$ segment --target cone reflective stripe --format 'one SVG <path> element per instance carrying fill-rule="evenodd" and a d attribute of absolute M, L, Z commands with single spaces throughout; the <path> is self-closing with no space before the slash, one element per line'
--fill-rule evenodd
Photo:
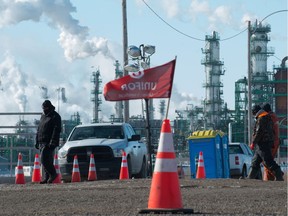
<path fill-rule="evenodd" d="M 205 169 L 204 163 L 203 152 L 199 152 L 198 168 L 197 171 L 196 178 L 198 179 L 202 179 L 206 178 Z"/>
<path fill-rule="evenodd" d="M 123 150 L 122 157 L 121 167 L 119 179 L 121 180 L 125 179 L 129 179 L 129 173 L 127 161 L 126 152 L 124 151 Z"/>
<path fill-rule="evenodd" d="M 78 162 L 78 158 L 76 154 L 74 157 L 73 165 L 72 176 L 71 182 L 81 182 L 80 172 Z"/>
<path fill-rule="evenodd" d="M 61 178 L 62 178 L 59 165 L 58 160 L 58 156 L 56 153 L 54 156 L 54 166 L 56 170 L 57 176 L 55 180 L 54 179 L 53 183 L 61 183 Z"/>
<path fill-rule="evenodd" d="M 40 166 L 39 155 L 37 154 L 35 154 L 34 166 L 33 171 L 32 178 L 32 182 L 40 182 L 41 180 L 41 171 Z"/>
<path fill-rule="evenodd" d="M 18 184 L 25 184 L 25 180 L 23 168 L 22 158 L 22 154 L 20 152 L 18 155 L 18 161 L 16 169 L 16 176 L 15 183 Z"/>
<path fill-rule="evenodd" d="M 90 157 L 89 171 L 88 176 L 88 181 L 92 181 L 97 180 L 96 168 L 95 165 L 94 154 L 91 154 Z"/>

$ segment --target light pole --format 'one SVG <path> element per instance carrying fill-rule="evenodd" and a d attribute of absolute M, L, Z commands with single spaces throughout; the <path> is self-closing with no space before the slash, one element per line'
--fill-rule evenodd
<path fill-rule="evenodd" d="M 131 59 L 131 60 L 135 62 L 133 64 L 129 64 L 124 67 L 126 71 L 131 72 L 136 72 L 140 71 L 140 68 L 145 69 L 143 70 L 150 68 L 150 56 L 154 54 L 155 52 L 155 46 L 142 44 L 138 47 L 133 45 L 128 47 L 127 52 Z M 147 139 L 148 151 L 149 171 L 149 175 L 152 176 L 152 156 L 151 158 L 152 152 L 151 134 L 150 127 L 150 112 L 153 108 L 153 104 L 151 99 L 149 102 L 149 99 L 145 98 L 146 114 L 146 127 Z"/>

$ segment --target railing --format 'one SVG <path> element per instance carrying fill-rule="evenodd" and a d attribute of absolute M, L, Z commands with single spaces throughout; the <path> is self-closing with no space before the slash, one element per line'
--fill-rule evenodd
<path fill-rule="evenodd" d="M 21 153 L 22 155 L 22 160 L 23 166 L 33 166 L 35 154 L 39 152 L 35 149 L 33 144 L 30 146 L 16 146 L 13 138 L 12 138 L 9 143 L 9 137 L 20 136 L 24 136 L 35 137 L 35 132 L 20 133 L 4 132 L 5 133 L 0 133 L 0 136 L 6 136 L 8 137 L 2 139 L 6 139 L 6 146 L 1 146 L 0 148 L 0 152 L 2 152 L 7 151 L 6 155 L 8 158 L 3 157 L 4 154 L 2 154 L 2 163 L 0 160 L 0 175 L 2 175 L 6 168 L 10 175 L 12 177 L 15 173 L 15 167 L 17 166 L 18 160 L 18 154 Z M 0 116 L 15 115 L 23 116 L 24 115 L 41 115 L 41 112 L 31 112 L 27 113 L 11 112 L 6 112 L 4 113 L 0 113 Z M 0 126 L 0 129 L 12 129 L 37 128 L 37 126 L 20 125 L 14 126 L 6 125 L 8 126 Z M 6 160 L 4 159 L 7 159 L 7 162 L 3 162 Z"/>

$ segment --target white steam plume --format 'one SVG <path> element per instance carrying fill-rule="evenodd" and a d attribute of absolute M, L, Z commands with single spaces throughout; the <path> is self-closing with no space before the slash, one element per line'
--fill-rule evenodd
<path fill-rule="evenodd" d="M 27 101 L 27 97 L 25 93 L 25 88 L 26 90 L 27 86 L 26 80 L 27 78 L 25 73 L 21 71 L 20 65 L 19 65 L 15 62 L 14 58 L 7 54 L 5 59 L 0 65 L 1 83 L 2 95 L 4 91 L 6 96 L 7 94 L 7 101 L 4 102 L 7 103 L 15 103 L 18 105 L 19 111 L 24 112 L 25 110 L 26 105 Z"/>
<path fill-rule="evenodd" d="M 54 26 L 60 30 L 60 35 L 58 41 L 60 45 L 64 50 L 64 54 L 67 61 L 71 61 L 88 57 L 101 53 L 105 56 L 114 59 L 111 54 L 107 45 L 107 39 L 94 37 L 92 39 L 88 39 L 89 33 L 88 27 L 80 26 L 78 20 L 74 19 L 71 15 L 72 12 L 76 12 L 76 9 L 69 0 L 5 0 L 0 2 L 0 28 L 9 25 L 15 25 L 23 21 L 31 20 L 37 22 L 42 18 L 48 18 L 50 21 L 49 26 Z"/>

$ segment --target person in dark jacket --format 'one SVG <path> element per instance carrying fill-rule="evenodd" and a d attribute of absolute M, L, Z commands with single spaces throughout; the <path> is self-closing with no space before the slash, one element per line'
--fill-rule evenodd
<path fill-rule="evenodd" d="M 35 148 L 40 149 L 41 157 L 41 163 L 44 169 L 44 177 L 40 183 L 40 184 L 51 183 L 56 179 L 57 175 L 56 170 L 53 163 L 54 161 L 54 152 L 55 148 L 59 146 L 59 142 L 61 130 L 61 118 L 59 114 L 55 110 L 55 108 L 49 100 L 45 100 L 42 105 L 43 113 L 41 116 L 36 135 L 36 141 Z"/>
<path fill-rule="evenodd" d="M 273 112 L 269 103 L 265 103 L 262 108 L 265 111 L 269 114 L 273 122 L 274 141 L 271 151 L 272 153 L 272 156 L 274 159 L 278 151 L 280 142 L 279 137 L 279 123 L 277 115 Z M 265 167 L 264 168 L 263 180 L 265 181 L 272 180 L 276 179 L 275 178 L 269 171 L 266 167 Z"/>
<path fill-rule="evenodd" d="M 252 179 L 257 179 L 260 171 L 261 170 L 260 165 L 263 161 L 265 167 L 267 167 L 275 176 L 277 181 L 284 181 L 282 174 L 280 166 L 275 162 L 272 156 L 271 149 L 273 145 L 274 139 L 273 126 L 273 122 L 271 118 L 267 112 L 261 109 L 260 105 L 254 105 L 252 109 L 252 113 L 256 119 L 255 125 L 253 131 L 252 145 L 254 146 L 254 151 L 255 151 L 254 155 L 252 159 L 252 167 L 247 178 Z"/>

